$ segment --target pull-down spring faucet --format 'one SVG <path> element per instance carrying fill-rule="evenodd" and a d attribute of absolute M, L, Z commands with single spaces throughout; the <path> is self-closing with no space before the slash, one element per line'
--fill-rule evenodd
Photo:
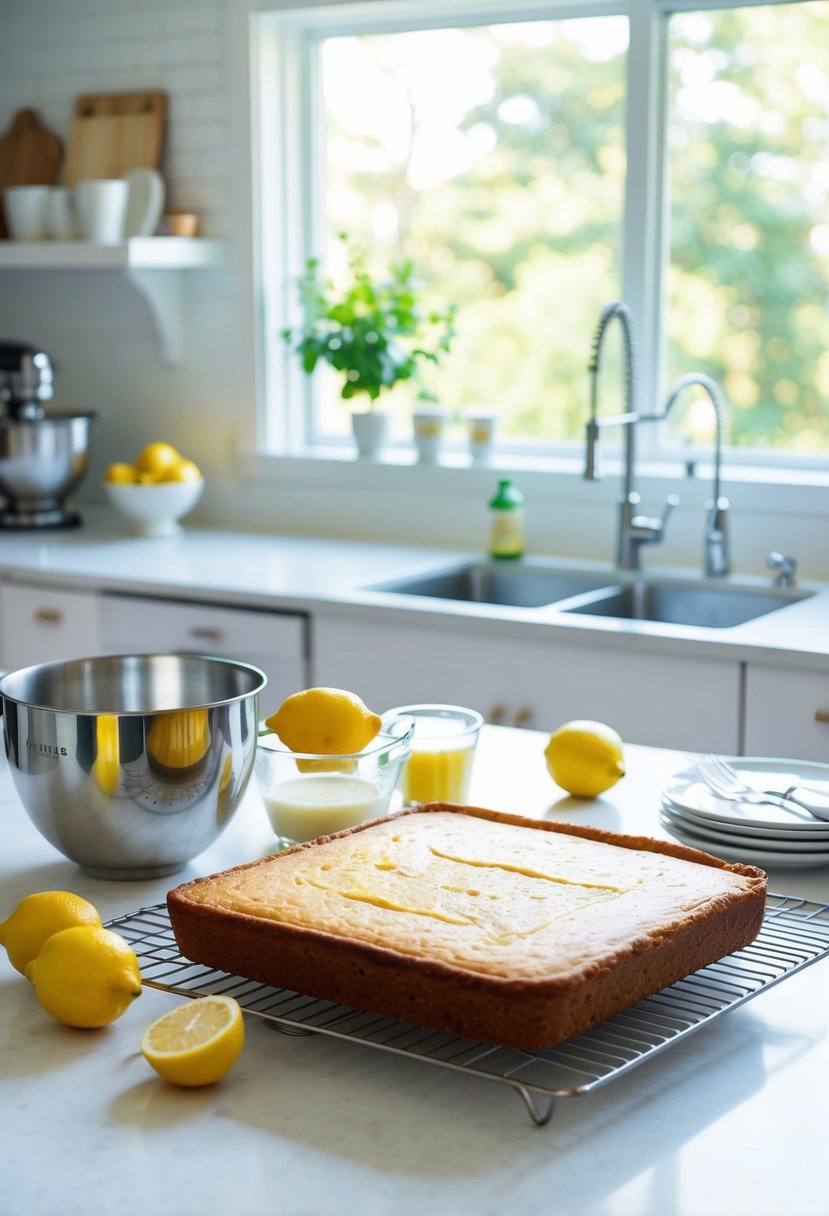
<path fill-rule="evenodd" d="M 679 501 L 677 495 L 669 495 L 661 518 L 653 518 L 637 514 L 642 498 L 634 487 L 636 423 L 641 419 L 637 412 L 637 363 L 632 328 L 632 316 L 627 305 L 620 301 L 612 301 L 602 311 L 594 339 L 591 359 L 588 368 L 591 377 L 590 416 L 586 430 L 586 464 L 584 476 L 588 480 L 597 480 L 600 475 L 597 470 L 596 451 L 601 428 L 613 425 L 623 426 L 625 434 L 625 455 L 623 492 L 619 500 L 616 551 L 616 564 L 620 569 L 637 570 L 640 566 L 640 550 L 643 544 L 659 543 L 663 538 L 667 519 Z M 598 419 L 598 378 L 603 341 L 608 327 L 615 317 L 623 327 L 626 373 L 625 413 Z"/>

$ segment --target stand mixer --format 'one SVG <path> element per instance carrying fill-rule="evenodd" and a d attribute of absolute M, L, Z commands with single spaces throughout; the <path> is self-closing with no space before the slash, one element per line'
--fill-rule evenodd
<path fill-rule="evenodd" d="M 39 347 L 17 342 L 0 341 L 0 499 L 0 528 L 17 530 L 76 526 L 80 521 L 80 515 L 66 511 L 64 501 L 82 480 L 87 468 L 90 426 L 99 415 L 95 412 L 46 411 L 43 402 L 52 400 L 55 369 L 50 356 Z"/>

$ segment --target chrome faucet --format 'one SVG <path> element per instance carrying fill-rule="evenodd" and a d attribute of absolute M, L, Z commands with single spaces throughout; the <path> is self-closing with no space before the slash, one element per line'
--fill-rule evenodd
<path fill-rule="evenodd" d="M 710 377 L 703 373 L 692 372 L 681 376 L 670 389 L 662 413 L 640 416 L 640 421 L 657 422 L 667 418 L 678 399 L 687 388 L 696 385 L 705 391 L 714 409 L 716 426 L 712 499 L 706 503 L 707 516 L 704 537 L 704 570 L 707 577 L 722 577 L 730 573 L 729 530 L 728 524 L 730 503 L 721 493 L 721 456 L 723 436 L 723 402 L 718 386 Z"/>
<path fill-rule="evenodd" d="M 637 571 L 640 567 L 640 550 L 643 545 L 659 543 L 663 538 L 668 517 L 679 501 L 676 495 L 669 495 L 661 517 L 653 518 L 637 513 L 642 499 L 634 485 L 636 425 L 641 419 L 637 411 L 637 366 L 630 308 L 622 301 L 612 301 L 602 311 L 594 339 L 591 358 L 588 368 L 591 378 L 590 417 L 586 427 L 586 461 L 584 477 L 588 480 L 598 480 L 600 476 L 597 467 L 596 453 L 601 428 L 613 425 L 623 426 L 625 435 L 625 456 L 623 490 L 618 503 L 618 515 L 616 549 L 616 564 L 621 569 Z M 617 318 L 623 327 L 626 368 L 625 413 L 598 419 L 598 379 L 601 363 L 601 350 L 608 325 Z"/>
<path fill-rule="evenodd" d="M 766 565 L 768 569 L 775 572 L 774 584 L 778 587 L 785 588 L 794 586 L 796 582 L 796 576 L 797 562 L 795 558 L 773 550 L 767 557 Z"/>

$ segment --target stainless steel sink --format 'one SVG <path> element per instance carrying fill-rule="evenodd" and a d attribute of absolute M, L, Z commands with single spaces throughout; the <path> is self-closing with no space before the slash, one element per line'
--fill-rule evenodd
<path fill-rule="evenodd" d="M 368 589 L 421 597 L 518 607 L 539 607 L 607 587 L 607 577 L 572 571 L 561 571 L 527 563 L 501 566 L 483 562 L 467 564 L 373 585 Z"/>
<path fill-rule="evenodd" d="M 365 590 L 451 601 L 527 608 L 555 606 L 560 612 L 568 614 L 719 629 L 738 626 L 808 597 L 814 592 L 764 586 L 736 586 L 732 584 L 664 579 L 641 579 L 630 582 L 611 582 L 612 576 L 551 568 L 539 563 L 500 564 L 474 561 L 372 585 Z"/>
<path fill-rule="evenodd" d="M 606 588 L 596 595 L 582 597 L 581 603 L 561 607 L 563 612 L 576 614 L 719 629 L 734 627 L 775 611 L 808 597 L 811 593 L 784 589 L 702 585 L 690 585 L 684 582 L 652 580 L 639 580 L 632 583 Z"/>

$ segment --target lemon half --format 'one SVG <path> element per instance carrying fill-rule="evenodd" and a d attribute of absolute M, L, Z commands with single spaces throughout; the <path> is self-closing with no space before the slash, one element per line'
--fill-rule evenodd
<path fill-rule="evenodd" d="M 238 1001 L 226 996 L 212 995 L 190 1001 L 167 1012 L 149 1025 L 142 1036 L 140 1050 L 154 1070 L 167 1081 L 177 1085 L 193 1087 L 213 1084 L 226 1074 L 236 1061 L 244 1044 L 244 1021 Z"/>

